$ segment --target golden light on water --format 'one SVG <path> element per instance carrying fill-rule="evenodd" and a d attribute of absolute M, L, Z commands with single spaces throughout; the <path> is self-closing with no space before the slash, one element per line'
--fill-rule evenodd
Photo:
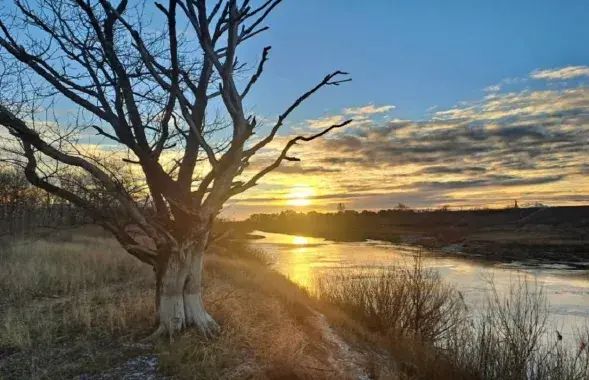
<path fill-rule="evenodd" d="M 316 192 L 314 188 L 308 185 L 304 184 L 296 184 L 290 191 L 287 196 L 286 204 L 292 206 L 299 206 L 297 207 L 312 205 L 312 198 Z"/>
<path fill-rule="evenodd" d="M 304 245 L 308 244 L 308 238 L 300 236 L 293 236 L 292 243 L 295 245 Z"/>

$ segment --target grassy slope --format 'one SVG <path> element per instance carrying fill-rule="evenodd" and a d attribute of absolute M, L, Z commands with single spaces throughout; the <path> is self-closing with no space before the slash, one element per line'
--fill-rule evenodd
<path fill-rule="evenodd" d="M 188 379 L 318 379 L 345 378 L 352 373 L 346 364 L 338 363 L 339 347 L 332 347 L 333 343 L 324 339 L 312 308 L 315 302 L 309 295 L 287 279 L 258 262 L 256 255 L 243 259 L 236 246 L 209 256 L 206 262 L 205 301 L 212 314 L 224 327 L 221 336 L 213 342 L 203 343 L 195 332 L 190 332 L 170 343 L 161 343 L 153 347 L 134 343 L 149 334 L 154 322 L 153 272 L 123 252 L 112 239 L 84 234 L 65 235 L 57 239 L 20 242 L 0 248 L 0 379 L 56 379 L 77 377 L 85 373 L 91 378 L 102 378 L 98 374 L 111 371 L 111 379 L 123 376 L 113 368 L 124 366 L 130 360 L 159 358 L 160 375 Z"/>
<path fill-rule="evenodd" d="M 418 265 L 404 273 L 392 267 L 371 278 L 347 272 L 329 279 L 319 279 L 319 287 L 313 296 L 264 264 L 264 256 L 241 245 L 230 245 L 206 256 L 205 304 L 222 326 L 222 334 L 213 341 L 203 342 L 193 330 L 171 341 L 150 345 L 136 343 L 151 332 L 154 324 L 153 272 L 128 255 L 111 239 L 86 233 L 50 237 L 43 240 L 14 242 L 0 245 L 0 379 L 62 379 L 82 378 L 86 380 L 131 378 L 226 379 L 392 379 L 570 380 L 588 379 L 589 373 L 589 352 L 584 348 L 570 353 L 546 326 L 546 308 L 542 297 L 520 285 L 504 299 L 496 293 L 492 294 L 490 308 L 477 320 L 465 314 L 456 293 Z"/>

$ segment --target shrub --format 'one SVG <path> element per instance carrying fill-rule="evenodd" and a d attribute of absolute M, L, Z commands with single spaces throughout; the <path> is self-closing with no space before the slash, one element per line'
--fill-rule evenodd
<path fill-rule="evenodd" d="M 420 253 L 414 257 L 413 266 L 397 266 L 382 268 L 376 271 L 343 271 L 317 280 L 317 298 L 339 308 L 373 332 L 382 333 L 392 336 L 412 336 L 424 341 L 434 343 L 447 338 L 465 318 L 465 307 L 457 291 L 443 282 L 437 272 L 424 267 L 422 258 Z"/>
<path fill-rule="evenodd" d="M 577 380 L 589 378 L 589 356 L 584 347 L 578 348 L 572 347 L 562 340 L 560 333 L 549 329 L 547 300 L 543 288 L 522 278 L 519 278 L 509 286 L 504 295 L 500 295 L 494 283 L 490 282 L 490 289 L 487 294 L 481 314 L 470 318 L 469 323 L 463 326 L 464 330 L 447 342 L 446 348 L 456 365 L 484 380 L 514 379 L 537 380 Z"/>

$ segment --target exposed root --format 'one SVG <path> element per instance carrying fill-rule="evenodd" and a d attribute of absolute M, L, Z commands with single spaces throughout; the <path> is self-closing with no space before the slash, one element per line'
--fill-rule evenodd
<path fill-rule="evenodd" d="M 220 328 L 217 323 L 205 309 L 200 294 L 184 294 L 186 295 L 175 297 L 164 297 L 160 300 L 159 321 L 159 325 L 153 333 L 141 341 L 156 341 L 167 335 L 171 340 L 174 335 L 178 334 L 188 328 L 196 327 L 204 340 L 209 340 L 217 337 L 220 332 Z"/>
<path fill-rule="evenodd" d="M 166 331 L 165 327 L 161 324 L 159 324 L 155 331 L 147 337 L 140 340 L 141 343 L 149 343 L 156 342 L 161 339 L 164 335 Z"/>
<path fill-rule="evenodd" d="M 200 295 L 184 295 L 184 301 L 186 321 L 186 325 L 189 327 L 197 327 L 203 339 L 208 340 L 214 338 L 219 334 L 220 330 L 219 326 L 216 322 L 204 308 Z"/>
<path fill-rule="evenodd" d="M 206 322 L 202 322 L 195 324 L 204 340 L 208 340 L 216 338 L 220 333 L 220 328 L 216 321 L 206 313 Z"/>

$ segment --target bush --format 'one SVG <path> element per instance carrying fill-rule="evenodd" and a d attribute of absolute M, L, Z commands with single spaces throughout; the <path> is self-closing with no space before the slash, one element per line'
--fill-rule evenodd
<path fill-rule="evenodd" d="M 355 322 L 375 334 L 381 346 L 386 348 L 405 378 L 425 379 L 530 380 L 580 380 L 589 378 L 589 352 L 586 346 L 588 334 L 584 334 L 580 348 L 572 347 L 562 340 L 557 332 L 549 329 L 547 300 L 543 288 L 522 278 L 512 283 L 505 294 L 501 294 L 491 280 L 483 307 L 475 313 L 469 313 L 460 293 L 442 281 L 437 272 L 424 267 L 421 256 L 417 254 L 411 267 L 395 266 L 374 271 L 342 270 L 331 276 L 325 276 L 317 280 L 316 296 L 323 304 L 341 310 Z"/>
<path fill-rule="evenodd" d="M 337 272 L 334 276 L 319 278 L 317 285 L 317 298 L 339 308 L 373 332 L 386 334 L 390 336 L 412 336 L 422 341 L 434 343 L 447 338 L 463 321 L 466 315 L 464 304 L 457 291 L 443 282 L 436 271 L 424 268 L 421 253 L 414 257 L 413 265 L 407 267 L 399 266 L 383 268 L 376 272 L 350 271 Z"/>
<path fill-rule="evenodd" d="M 445 347 L 456 365 L 484 380 L 514 379 L 537 380 L 579 380 L 589 378 L 589 356 L 583 345 L 580 349 L 566 345 L 557 331 L 548 330 L 548 306 L 543 288 L 520 278 L 512 284 L 502 297 L 492 281 L 480 316 L 473 316 L 460 334 L 456 334 Z"/>

